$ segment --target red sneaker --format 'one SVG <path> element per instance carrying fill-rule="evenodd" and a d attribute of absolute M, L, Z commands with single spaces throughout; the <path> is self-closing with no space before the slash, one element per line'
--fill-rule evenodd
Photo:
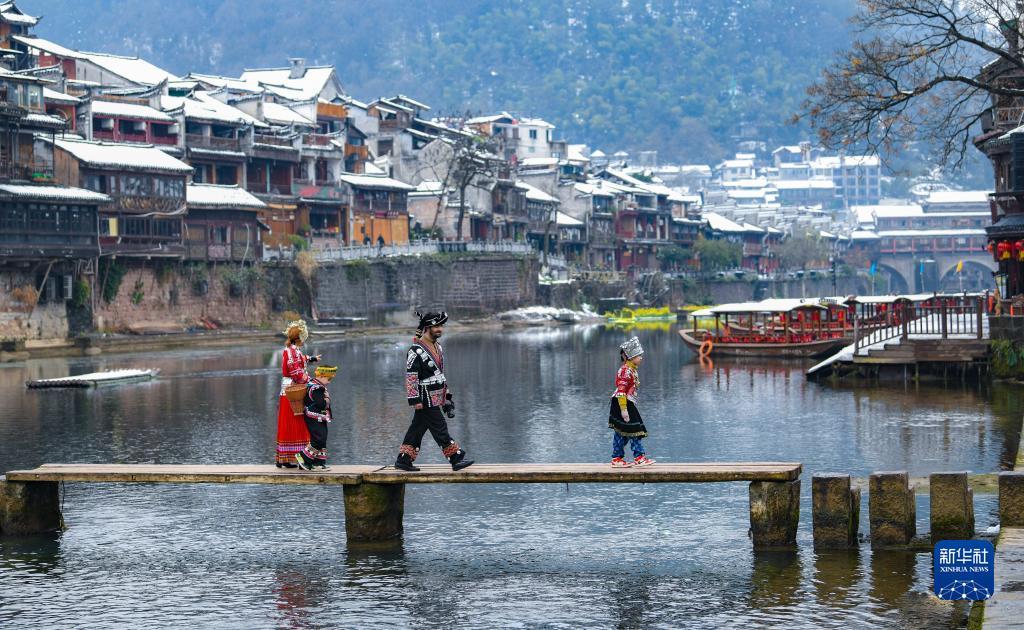
<path fill-rule="evenodd" d="M 645 455 L 641 455 L 636 457 L 632 463 L 632 466 L 636 467 L 653 465 L 655 462 L 655 460 L 647 457 Z"/>
<path fill-rule="evenodd" d="M 632 466 L 633 464 L 627 461 L 622 457 L 616 457 L 611 460 L 611 466 L 614 468 L 627 468 Z"/>

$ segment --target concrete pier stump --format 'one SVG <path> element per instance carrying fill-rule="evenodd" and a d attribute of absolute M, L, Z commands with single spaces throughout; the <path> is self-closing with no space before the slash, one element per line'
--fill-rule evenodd
<path fill-rule="evenodd" d="M 749 490 L 751 531 L 755 550 L 762 549 L 795 549 L 800 505 L 800 479 L 782 482 L 756 481 L 750 483 Z"/>
<path fill-rule="evenodd" d="M 1024 471 L 1005 471 L 999 473 L 998 491 L 999 495 L 999 519 L 1001 527 L 1024 527 Z"/>
<path fill-rule="evenodd" d="M 344 486 L 345 523 L 348 542 L 385 542 L 401 538 L 403 531 L 404 497 L 405 484 L 388 484 L 361 483 Z"/>
<path fill-rule="evenodd" d="M 8 481 L 4 476 L 0 476 L 0 535 L 24 535 L 45 533 L 59 531 L 63 528 L 63 521 L 60 509 L 58 483 L 54 481 L 34 481 L 30 482 Z"/>
<path fill-rule="evenodd" d="M 812 476 L 812 515 L 814 548 L 817 550 L 857 548 L 858 544 L 858 536 L 861 493 L 859 488 L 851 488 L 851 477 L 845 474 L 824 473 Z"/>
<path fill-rule="evenodd" d="M 916 534 L 916 508 L 914 492 L 909 483 L 909 475 L 905 470 L 896 472 L 880 472 L 872 473 L 869 478 L 869 516 L 872 548 L 898 547 L 907 545 Z"/>
<path fill-rule="evenodd" d="M 930 507 L 931 539 L 933 544 L 943 540 L 961 540 L 973 538 L 975 530 L 973 503 L 973 491 L 968 484 L 967 471 L 930 474 Z"/>

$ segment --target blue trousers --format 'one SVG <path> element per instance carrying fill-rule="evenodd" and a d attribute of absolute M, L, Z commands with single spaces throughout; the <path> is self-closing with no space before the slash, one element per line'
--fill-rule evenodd
<path fill-rule="evenodd" d="M 646 454 L 641 442 L 642 438 L 638 437 L 627 438 L 613 431 L 612 454 L 613 458 L 617 458 L 624 457 L 625 451 L 625 446 L 628 441 L 632 451 L 634 458 Z"/>

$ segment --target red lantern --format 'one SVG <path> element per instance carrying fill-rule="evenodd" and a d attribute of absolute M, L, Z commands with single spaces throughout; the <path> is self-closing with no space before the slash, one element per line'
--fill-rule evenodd
<path fill-rule="evenodd" d="M 1013 251 L 1015 258 L 1019 261 L 1024 261 L 1024 240 L 1019 240 L 1013 243 Z"/>
<path fill-rule="evenodd" d="M 997 246 L 998 258 L 1000 260 L 1009 260 L 1011 257 L 1012 244 L 1008 241 L 1000 241 Z"/>

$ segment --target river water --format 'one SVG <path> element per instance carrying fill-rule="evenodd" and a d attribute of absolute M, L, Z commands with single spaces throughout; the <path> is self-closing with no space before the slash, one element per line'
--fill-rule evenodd
<path fill-rule="evenodd" d="M 411 485 L 406 492 L 404 543 L 385 549 L 349 549 L 345 543 L 341 487 L 67 484 L 63 496 L 67 531 L 56 536 L 0 539 L 0 628 L 128 627 L 313 628 L 344 627 L 680 627 L 957 627 L 965 612 L 930 596 L 930 555 L 873 552 L 816 554 L 811 546 L 810 479 L 815 472 L 845 472 L 862 477 L 874 470 L 906 469 L 917 476 L 940 470 L 996 471 L 1008 467 L 1016 455 L 1024 397 L 1013 386 L 905 385 L 838 389 L 805 382 L 802 363 L 742 360 L 702 366 L 670 330 L 636 330 L 649 352 L 641 370 L 641 408 L 650 432 L 648 452 L 660 461 L 800 461 L 805 465 L 798 552 L 754 554 L 748 536 L 747 484 L 553 485 Z M 0 469 L 9 470 L 51 462 L 186 463 L 271 462 L 275 432 L 280 348 L 261 346 L 40 360 L 0 367 Z M 604 421 L 617 362 L 616 346 L 632 332 L 596 326 L 449 333 L 444 341 L 459 413 L 450 430 L 475 459 L 488 462 L 579 462 L 608 460 L 612 436 Z M 309 348 L 342 368 L 332 388 L 335 412 L 329 442 L 333 463 L 390 463 L 410 418 L 402 383 L 407 335 L 312 342 Z M 88 390 L 24 390 L 24 380 L 123 367 L 159 367 L 162 375 L 154 382 Z M 995 523 L 996 496 L 977 495 L 978 530 Z M 428 437 L 421 461 L 439 463 L 443 458 Z M 927 496 L 918 496 L 919 532 L 927 531 Z"/>

